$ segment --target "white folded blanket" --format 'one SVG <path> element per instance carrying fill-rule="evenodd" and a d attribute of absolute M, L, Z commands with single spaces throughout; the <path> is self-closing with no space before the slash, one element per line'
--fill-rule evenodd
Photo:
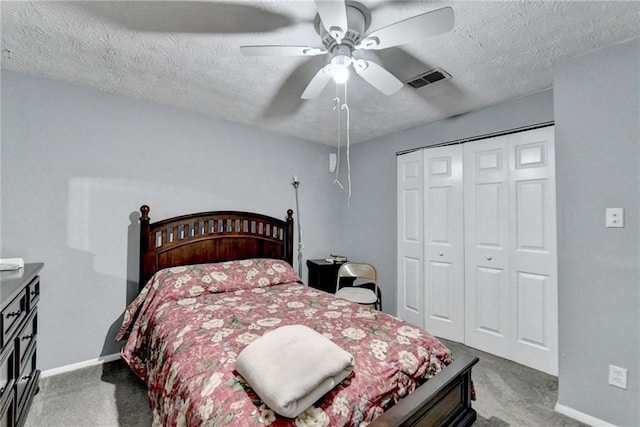
<path fill-rule="evenodd" d="M 353 356 L 322 335 L 303 325 L 291 325 L 278 328 L 265 334 L 248 345 L 239 355 L 236 362 L 236 369 L 270 409 L 285 417 L 294 418 L 308 408 L 321 397 L 350 375 L 354 365 Z"/>

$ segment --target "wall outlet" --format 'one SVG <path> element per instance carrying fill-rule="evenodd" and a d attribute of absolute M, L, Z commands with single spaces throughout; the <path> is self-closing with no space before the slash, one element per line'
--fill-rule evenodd
<path fill-rule="evenodd" d="M 609 365 L 609 379 L 608 381 L 610 385 L 623 389 L 627 390 L 627 369 L 626 369 L 612 365 Z"/>
<path fill-rule="evenodd" d="M 605 213 L 605 224 L 607 228 L 624 228 L 624 208 L 606 208 Z"/>

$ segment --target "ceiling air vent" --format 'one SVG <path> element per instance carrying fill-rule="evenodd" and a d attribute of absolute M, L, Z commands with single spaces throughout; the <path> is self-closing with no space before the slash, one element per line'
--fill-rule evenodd
<path fill-rule="evenodd" d="M 447 73 L 447 72 L 440 68 L 435 68 L 412 79 L 406 82 L 406 84 L 416 89 L 443 80 L 451 79 L 451 75 Z"/>

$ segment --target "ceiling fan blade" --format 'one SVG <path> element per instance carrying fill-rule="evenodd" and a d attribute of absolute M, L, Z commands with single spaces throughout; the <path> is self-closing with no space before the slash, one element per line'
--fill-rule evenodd
<path fill-rule="evenodd" d="M 327 51 L 323 49 L 304 46 L 257 45 L 255 46 L 241 46 L 240 49 L 241 53 L 247 56 L 312 56 L 325 54 Z"/>
<path fill-rule="evenodd" d="M 319 70 L 312 79 L 307 86 L 305 90 L 301 96 L 302 99 L 311 99 L 317 97 L 328 84 L 332 77 L 332 73 L 333 65 L 329 64 Z"/>
<path fill-rule="evenodd" d="M 308 58 L 304 58 L 301 62 L 289 76 L 281 83 L 280 87 L 268 106 L 262 111 L 262 118 L 269 120 L 277 118 L 290 117 L 296 115 L 305 102 L 300 96 L 303 92 L 310 81 L 320 68 L 326 65 L 326 59 L 320 55 Z"/>
<path fill-rule="evenodd" d="M 233 0 L 212 2 L 194 1 L 186 1 L 158 1 L 150 2 L 128 1 L 119 2 L 103 1 L 77 2 L 69 3 L 69 7 L 74 8 L 134 31 L 215 34 L 270 32 L 295 24 L 293 19 L 286 15 L 267 11 L 257 5 L 240 4 Z"/>
<path fill-rule="evenodd" d="M 390 95 L 401 89 L 404 85 L 402 82 L 389 72 L 380 66 L 373 62 L 362 59 L 354 59 L 353 64 L 354 70 L 366 81 L 380 91 L 386 95 Z"/>
<path fill-rule="evenodd" d="M 368 34 L 356 47 L 358 49 L 367 49 L 376 50 L 383 49 L 421 40 L 433 36 L 451 31 L 454 26 L 454 13 L 452 7 L 445 7 L 394 23 Z"/>
<path fill-rule="evenodd" d="M 316 0 L 315 2 L 322 24 L 327 31 L 339 44 L 344 36 L 348 28 L 346 6 L 344 0 Z"/>

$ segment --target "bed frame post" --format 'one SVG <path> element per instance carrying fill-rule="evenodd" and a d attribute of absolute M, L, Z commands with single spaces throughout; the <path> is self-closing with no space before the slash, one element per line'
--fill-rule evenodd
<path fill-rule="evenodd" d="M 287 213 L 287 217 L 286 221 L 287 225 L 285 240 L 285 259 L 289 264 L 293 266 L 293 245 L 289 242 L 293 242 L 294 225 L 293 214 L 293 210 L 288 208 Z"/>
<path fill-rule="evenodd" d="M 149 213 L 151 208 L 147 205 L 142 205 L 140 208 L 141 215 L 140 219 L 140 255 L 139 278 L 139 289 L 141 289 L 145 286 L 146 282 L 149 278 L 146 273 L 149 269 L 149 263 L 154 263 L 153 251 L 149 250 L 152 243 L 150 233 L 150 220 Z"/>

